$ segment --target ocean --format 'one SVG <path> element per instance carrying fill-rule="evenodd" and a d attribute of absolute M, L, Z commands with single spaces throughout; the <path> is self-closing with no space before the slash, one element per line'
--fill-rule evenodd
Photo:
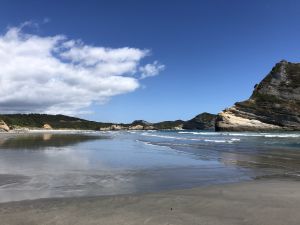
<path fill-rule="evenodd" d="M 0 202 L 42 198 L 84 196 L 111 195 L 152 192 L 245 181 L 255 179 L 278 177 L 282 178 L 289 177 L 300 180 L 300 132 L 270 133 L 240 132 L 184 131 L 113 131 L 109 132 L 79 131 L 33 131 L 24 134 L 0 133 Z"/>

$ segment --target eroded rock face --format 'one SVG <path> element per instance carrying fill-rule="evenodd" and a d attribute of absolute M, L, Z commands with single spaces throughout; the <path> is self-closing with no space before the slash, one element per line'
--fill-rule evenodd
<path fill-rule="evenodd" d="M 102 127 L 98 129 L 101 131 L 110 131 L 111 129 L 111 127 Z"/>
<path fill-rule="evenodd" d="M 125 128 L 123 126 L 115 124 L 113 124 L 110 128 L 110 130 L 124 130 Z"/>
<path fill-rule="evenodd" d="M 173 126 L 173 130 L 183 130 L 183 125 L 179 125 L 174 127 Z"/>
<path fill-rule="evenodd" d="M 52 129 L 51 125 L 47 124 L 44 124 L 43 127 L 43 129 Z"/>
<path fill-rule="evenodd" d="M 131 130 L 153 130 L 155 129 L 153 125 L 151 125 L 153 124 L 143 120 L 136 120 L 134 121 L 129 125 L 128 129 Z"/>
<path fill-rule="evenodd" d="M 300 130 L 300 63 L 292 63 L 285 61 L 281 61 L 275 65 L 270 73 L 257 85 L 256 84 L 252 95 L 248 100 L 241 102 L 237 102 L 233 107 L 226 109 L 220 113 L 218 115 L 216 122 L 216 131 L 258 131 L 281 130 Z"/>
<path fill-rule="evenodd" d="M 8 132 L 10 129 L 6 123 L 2 120 L 0 120 L 0 132 L 1 130 L 4 131 Z"/>
<path fill-rule="evenodd" d="M 137 125 L 130 126 L 128 129 L 131 130 L 143 130 L 144 128 L 144 126 L 142 125 L 137 124 Z"/>

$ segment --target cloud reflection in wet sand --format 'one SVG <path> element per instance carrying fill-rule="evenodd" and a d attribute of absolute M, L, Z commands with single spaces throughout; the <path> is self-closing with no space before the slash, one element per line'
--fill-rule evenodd
<path fill-rule="evenodd" d="M 167 189 L 195 186 L 201 184 L 220 182 L 246 178 L 244 172 L 233 168 L 222 169 L 222 163 L 214 160 L 203 160 L 195 158 L 190 154 L 180 153 L 168 147 L 146 145 L 140 142 L 136 142 L 135 136 L 110 135 L 98 133 L 90 134 L 74 134 L 38 133 L 40 134 L 8 135 L 2 135 L 0 139 L 0 188 L 0 201 L 4 201 L 51 197 L 85 196 L 90 195 L 105 195 L 155 191 Z"/>

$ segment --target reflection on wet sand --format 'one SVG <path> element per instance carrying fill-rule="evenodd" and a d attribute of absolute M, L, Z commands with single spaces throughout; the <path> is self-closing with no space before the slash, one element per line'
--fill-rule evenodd
<path fill-rule="evenodd" d="M 59 147 L 70 146 L 78 144 L 84 142 L 102 139 L 107 139 L 109 136 L 92 135 L 82 134 L 68 134 L 46 133 L 38 133 L 36 134 L 24 134 L 10 135 L 0 136 L 0 149 L 27 149 L 34 150 L 38 149 L 41 150 L 48 147 Z"/>
<path fill-rule="evenodd" d="M 262 171 L 269 171 L 271 176 L 277 175 L 278 176 L 292 176 L 296 178 L 300 176 L 300 154 L 296 150 L 288 149 L 284 149 L 280 148 L 282 149 L 278 149 L 266 150 L 262 149 L 261 151 L 254 154 L 250 151 L 247 153 L 244 152 L 242 153 L 222 152 L 220 158 L 223 163 L 227 165 L 235 165 L 241 167 L 254 169 Z M 262 175 L 266 176 L 267 174 Z"/>
<path fill-rule="evenodd" d="M 136 141 L 135 136 L 117 136 L 109 138 L 109 134 L 96 133 L 92 135 L 39 133 L 41 134 L 7 135 L 0 136 L 0 202 L 16 200 L 52 197 L 63 197 L 97 195 L 107 195 L 156 191 L 177 188 L 191 187 L 203 184 L 209 184 L 236 181 L 249 178 L 243 172 L 234 168 L 222 168 L 221 162 L 196 159 L 191 155 L 179 153 L 172 149 L 159 146 L 146 145 Z"/>
<path fill-rule="evenodd" d="M 223 133 L 185 132 L 183 137 L 176 133 L 163 133 L 160 135 L 156 135 L 156 137 L 165 137 L 163 138 L 157 138 L 152 141 L 147 136 L 142 138 L 146 141 L 162 146 L 167 146 L 180 151 L 192 154 L 195 158 L 211 160 L 212 159 L 218 160 L 227 166 L 231 166 L 248 169 L 255 171 L 255 177 L 269 175 L 284 176 L 292 176 L 295 178 L 300 178 L 300 132 L 288 133 Z M 171 135 L 175 139 L 164 138 Z M 193 133 L 188 135 L 187 133 Z"/>
<path fill-rule="evenodd" d="M 109 195 L 142 192 L 147 192 L 190 187 L 213 184 L 235 182 L 265 176 L 291 174 L 299 176 L 300 166 L 299 141 L 297 137 L 280 139 L 271 137 L 240 137 L 233 142 L 230 136 L 211 133 L 201 135 L 197 133 L 197 139 L 194 134 L 188 135 L 175 132 L 163 132 L 157 131 L 155 136 L 151 133 L 150 137 L 143 135 L 145 132 L 100 132 L 78 133 L 52 133 L 6 134 L 0 135 L 0 202 L 4 201 L 51 197 L 63 197 L 97 195 Z M 205 141 L 209 135 L 209 142 Z M 175 138 L 163 138 L 167 136 Z"/>

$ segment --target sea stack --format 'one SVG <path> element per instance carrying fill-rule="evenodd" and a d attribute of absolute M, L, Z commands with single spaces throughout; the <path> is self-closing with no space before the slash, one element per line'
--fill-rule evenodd
<path fill-rule="evenodd" d="M 215 124 L 216 131 L 261 131 L 284 130 L 289 130 L 291 131 L 300 130 L 300 63 L 293 63 L 282 60 L 274 66 L 270 73 L 257 85 L 255 85 L 253 93 L 249 99 L 245 101 L 235 103 L 235 105 L 219 113 Z"/>

